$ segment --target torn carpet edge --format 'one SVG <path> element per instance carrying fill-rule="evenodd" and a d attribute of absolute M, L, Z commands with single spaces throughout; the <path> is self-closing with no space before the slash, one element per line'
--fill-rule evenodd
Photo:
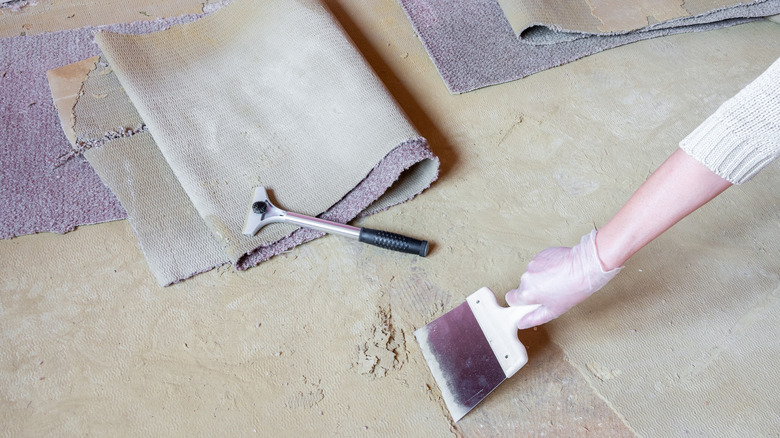
<path fill-rule="evenodd" d="M 437 178 L 439 162 L 411 125 L 327 10 L 316 1 L 297 4 L 269 1 L 261 3 L 238 1 L 206 20 L 143 38 L 105 33 L 98 37 L 110 62 L 91 71 L 75 109 L 77 138 L 89 147 L 82 152 L 123 203 L 151 269 L 161 285 L 170 284 L 230 261 L 239 269 L 247 268 L 322 234 L 285 225 L 268 226 L 266 234 L 251 238 L 239 236 L 252 186 L 261 184 L 271 188 L 284 208 L 341 222 L 406 201 L 425 189 Z M 107 130 L 125 131 L 142 120 L 148 131 L 127 137 L 100 135 Z M 243 94 L 224 96 L 219 84 L 224 80 Z M 312 26 L 320 32 L 314 40 L 295 26 Z M 219 139 L 209 135 L 210 129 L 193 134 L 203 127 L 219 126 Z M 225 35 L 225 29 L 245 29 L 250 22 L 252 31 Z M 211 199 L 192 194 L 205 186 Z M 197 53 L 203 46 L 214 46 L 214 53 Z M 292 70 L 279 75 L 276 65 L 283 65 Z M 267 173 L 270 163 L 277 163 L 276 172 Z M 178 56 L 182 53 L 190 53 L 195 62 Z M 141 64 L 148 69 L 139 73 L 132 69 Z M 221 71 L 210 57 L 220 57 Z M 219 203 L 225 211 L 215 210 L 210 204 Z M 291 88 L 288 77 L 296 77 L 295 88 Z M 263 18 L 272 24 L 255 26 Z M 138 63 L 133 56 L 141 56 L 145 63 Z M 172 65 L 168 53 L 177 54 Z M 196 113 L 211 115 L 198 120 Z M 278 131 L 293 126 L 283 135 Z M 149 70 L 160 76 L 148 77 Z M 179 108 L 165 105 L 174 101 Z M 232 205 L 224 199 L 234 197 Z"/>
<path fill-rule="evenodd" d="M 464 0 L 456 4 L 445 0 L 398 0 L 450 92 L 456 94 L 515 80 L 609 49 L 641 40 L 689 32 L 707 31 L 749 22 L 756 19 L 780 13 L 780 0 L 770 0 L 748 6 L 731 8 L 717 12 L 720 21 L 616 35 L 590 36 L 553 44 L 541 45 L 530 44 L 517 37 L 496 0 Z"/>
<path fill-rule="evenodd" d="M 130 33 L 145 33 L 164 29 L 176 24 L 193 21 L 202 15 L 187 15 L 176 18 L 92 27 L 38 35 L 9 37 L 0 40 L 0 151 L 0 238 L 4 239 L 41 232 L 65 233 L 81 225 L 125 219 L 126 213 L 116 198 L 102 182 L 85 160 L 78 158 L 61 162 L 60 158 L 71 153 L 71 147 L 61 127 L 48 86 L 46 71 L 97 55 L 100 51 L 93 41 L 94 33 L 102 29 Z"/>
<path fill-rule="evenodd" d="M 18 12 L 23 8 L 31 4 L 36 5 L 37 3 L 36 1 L 32 1 L 32 3 L 28 0 L 0 0 L 0 9 L 9 9 L 14 12 Z"/>
<path fill-rule="evenodd" d="M 439 159 L 433 154 L 424 138 L 418 138 L 409 140 L 399 145 L 384 158 L 379 163 L 359 185 L 320 217 L 335 222 L 346 223 L 355 218 L 375 213 L 411 199 L 430 186 L 438 177 Z M 243 270 L 256 265 L 296 246 L 325 234 L 315 230 L 301 228 L 269 246 L 262 246 L 240 258 L 236 265 L 236 269 Z M 373 204 L 380 200 L 390 187 L 402 177 L 414 177 L 422 179 L 417 191 L 406 195 L 406 199 L 396 199 L 379 210 L 369 209 Z M 415 170 L 413 166 L 422 166 Z M 404 171 L 413 175 L 404 175 Z"/>
<path fill-rule="evenodd" d="M 101 179 L 113 192 L 127 211 L 127 217 L 152 273 L 162 286 L 227 263 L 224 254 L 199 217 L 170 170 L 139 115 L 128 99 L 116 77 L 103 57 L 94 57 L 75 64 L 62 67 L 49 72 L 51 90 L 67 136 L 73 143 L 73 154 L 85 157 Z M 172 229 L 184 235 L 202 235 L 194 247 L 184 240 L 166 239 L 168 231 Z M 182 260 L 169 255 L 192 250 L 198 256 Z M 151 197 L 159 202 L 148 205 L 137 200 Z M 148 217 L 159 218 L 153 221 L 139 221 L 142 212 Z"/>

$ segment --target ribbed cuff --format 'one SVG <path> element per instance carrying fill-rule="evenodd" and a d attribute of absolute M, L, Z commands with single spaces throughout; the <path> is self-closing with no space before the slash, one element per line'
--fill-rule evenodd
<path fill-rule="evenodd" d="M 780 155 L 780 60 L 777 60 L 762 74 L 732 98 L 727 101 L 712 115 L 684 139 L 680 143 L 680 148 L 718 175 L 734 184 L 740 184 L 749 180 L 768 164 Z"/>
<path fill-rule="evenodd" d="M 733 184 L 741 184 L 748 181 L 767 165 L 776 158 L 776 154 L 759 144 L 760 139 L 750 138 L 734 133 L 735 128 L 716 113 L 710 117 L 679 143 L 680 148 L 715 173 Z"/>

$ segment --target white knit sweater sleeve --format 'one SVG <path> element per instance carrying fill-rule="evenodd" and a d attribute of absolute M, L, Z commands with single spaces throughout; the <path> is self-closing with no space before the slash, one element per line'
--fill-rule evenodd
<path fill-rule="evenodd" d="M 723 105 L 680 143 L 680 148 L 722 177 L 735 184 L 740 184 L 749 180 L 768 164 L 780 155 L 780 58 L 765 71 L 765 72 Z"/>

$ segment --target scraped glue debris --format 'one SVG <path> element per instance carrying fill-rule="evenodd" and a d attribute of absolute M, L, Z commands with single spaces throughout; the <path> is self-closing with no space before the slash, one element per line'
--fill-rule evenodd
<path fill-rule="evenodd" d="M 358 359 L 355 365 L 361 374 L 372 378 L 385 377 L 391 369 L 401 369 L 407 358 L 405 335 L 402 329 L 396 330 L 393 324 L 390 310 L 380 307 L 377 313 L 378 322 L 373 328 L 372 336 L 366 343 L 358 346 Z"/>
<path fill-rule="evenodd" d="M 323 400 L 325 396 L 323 390 L 320 386 L 320 380 L 313 381 L 304 376 L 302 383 L 304 390 L 295 391 L 288 385 L 285 387 L 294 392 L 288 396 L 284 404 L 286 408 L 310 409 L 316 407 L 319 402 Z M 321 410 L 318 409 L 318 414 L 322 414 Z"/>
<path fill-rule="evenodd" d="M 610 380 L 617 377 L 621 374 L 621 371 L 617 369 L 610 369 L 602 365 L 595 362 L 589 362 L 585 365 L 591 373 L 601 381 L 605 381 Z"/>

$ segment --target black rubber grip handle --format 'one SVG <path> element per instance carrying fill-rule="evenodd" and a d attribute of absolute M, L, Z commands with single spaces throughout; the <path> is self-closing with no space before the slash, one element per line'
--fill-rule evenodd
<path fill-rule="evenodd" d="M 406 253 L 415 254 L 424 257 L 428 254 L 428 242 L 423 240 L 419 240 L 390 232 L 366 228 L 361 228 L 359 236 L 359 241 L 383 248 Z"/>

